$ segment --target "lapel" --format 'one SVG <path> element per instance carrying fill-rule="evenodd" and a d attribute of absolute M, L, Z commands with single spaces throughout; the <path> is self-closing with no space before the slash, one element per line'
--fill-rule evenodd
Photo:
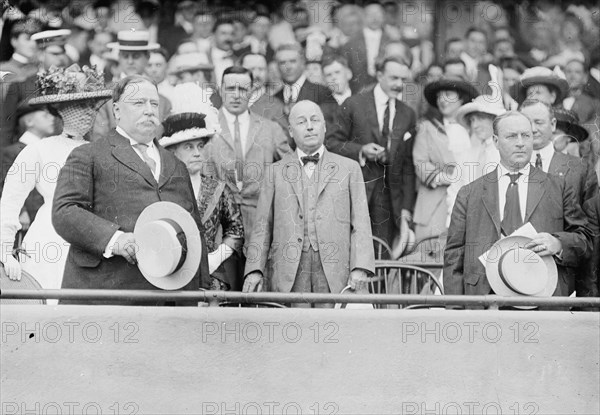
<path fill-rule="evenodd" d="M 501 231 L 501 226 L 499 209 L 498 198 L 498 190 L 497 169 L 495 169 L 483 177 L 483 193 L 482 202 L 493 222 L 498 236 Z"/>
<path fill-rule="evenodd" d="M 235 151 L 234 143 L 233 142 L 233 138 L 230 131 L 228 127 L 228 124 L 222 109 L 220 110 L 219 111 L 219 122 L 221 126 L 221 130 L 222 130 L 220 134 L 223 139 L 231 148 L 231 149 Z"/>
<path fill-rule="evenodd" d="M 249 129 L 247 137 L 246 146 L 244 157 L 246 158 L 254 145 L 256 141 L 255 138 L 261 126 L 261 120 L 251 112 L 250 113 Z"/>
<path fill-rule="evenodd" d="M 365 93 L 366 104 L 364 108 L 365 113 L 364 114 L 366 122 L 370 124 L 369 129 L 373 136 L 373 141 L 376 143 L 380 143 L 381 139 L 381 134 L 380 127 L 378 123 L 378 119 L 375 100 L 374 94 L 374 90 L 372 89 Z"/>
<path fill-rule="evenodd" d="M 525 217 L 523 222 L 527 223 L 543 197 L 545 193 L 545 181 L 547 177 L 543 172 L 536 168 L 532 166 L 530 170 L 526 208 L 526 212 Z"/>
<path fill-rule="evenodd" d="M 298 94 L 297 98 L 295 102 L 298 102 L 302 100 L 307 100 L 316 101 L 318 98 L 311 82 L 306 79 L 301 88 Z"/>
<path fill-rule="evenodd" d="M 338 181 L 332 180 L 333 175 L 336 173 L 335 169 L 338 164 L 330 162 L 330 155 L 326 148 L 323 153 L 323 156 L 319 163 L 319 167 L 318 178 L 319 182 L 318 185 L 317 202 L 319 197 L 328 183 Z"/>
<path fill-rule="evenodd" d="M 156 182 L 149 167 L 145 163 L 137 154 L 130 144 L 129 140 L 114 131 L 108 136 L 108 140 L 113 147 L 112 152 L 113 156 L 121 163 L 134 172 L 143 177 L 146 182 L 152 186 L 156 186 Z M 164 162 L 164 157 L 161 156 L 161 166 Z M 164 166 L 162 168 L 164 171 Z"/>
<path fill-rule="evenodd" d="M 290 187 L 292 192 L 296 195 L 301 213 L 303 210 L 303 199 L 301 183 L 302 179 L 302 166 L 295 151 L 286 154 L 282 160 L 284 165 L 283 170 L 283 176 L 284 182 L 287 182 Z"/>
<path fill-rule="evenodd" d="M 161 169 L 159 177 L 159 188 L 163 187 L 173 175 L 177 166 L 175 158 L 170 152 L 158 144 L 158 142 L 155 138 L 154 143 L 159 152 L 161 163 Z"/>

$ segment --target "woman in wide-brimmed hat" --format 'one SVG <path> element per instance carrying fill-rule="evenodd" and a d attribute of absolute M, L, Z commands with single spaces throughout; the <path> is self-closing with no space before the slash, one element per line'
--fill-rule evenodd
<path fill-rule="evenodd" d="M 186 166 L 190 175 L 202 222 L 202 229 L 208 249 L 209 269 L 211 276 L 211 290 L 241 290 L 241 279 L 237 269 L 239 264 L 237 260 L 241 255 L 244 237 L 243 223 L 240 209 L 227 185 L 211 177 L 209 168 L 204 165 L 206 159 L 203 148 L 220 129 L 217 110 L 210 104 L 210 100 L 201 98 L 205 92 L 200 86 L 194 83 L 176 85 L 174 92 L 173 114 L 163 122 L 164 132 L 159 144 L 173 152 Z M 216 240 L 219 227 L 223 228 L 221 241 Z"/>
<path fill-rule="evenodd" d="M 456 166 L 456 154 L 463 152 L 470 147 L 469 133 L 456 120 L 457 111 L 464 104 L 470 101 L 478 95 L 477 90 L 467 81 L 457 78 L 444 78 L 426 85 L 424 95 L 432 109 L 419 124 L 418 130 L 413 149 L 413 160 L 419 181 L 419 188 L 414 212 L 415 232 L 417 242 L 426 238 L 440 236 L 446 229 L 447 207 L 446 199 L 448 186 L 455 180 L 459 172 Z"/>
<path fill-rule="evenodd" d="M 577 157 L 581 157 L 580 148 L 578 147 L 589 138 L 589 133 L 580 123 L 578 115 L 574 111 L 561 108 L 555 108 L 553 112 L 556 119 L 556 127 L 553 138 L 553 142 L 554 148 L 557 152 L 561 152 L 572 155 Z"/>
<path fill-rule="evenodd" d="M 68 68 L 52 68 L 38 74 L 38 91 L 39 95 L 29 100 L 29 105 L 46 105 L 55 110 L 62 118 L 63 130 L 60 135 L 46 138 L 25 147 L 15 160 L 6 179 L 0 204 L 0 235 L 1 251 L 0 258 L 10 279 L 20 279 L 22 269 L 36 278 L 43 288 L 60 289 L 69 245 L 55 231 L 51 222 L 51 214 L 52 202 L 58 174 L 72 150 L 86 142 L 84 137 L 92 127 L 97 110 L 111 95 L 112 91 L 105 88 L 103 76 L 90 68 L 74 65 Z M 21 228 L 19 216 L 25 200 L 34 187 L 43 196 L 44 201 L 28 231 L 18 252 L 13 255 L 12 250 L 16 232 Z"/>

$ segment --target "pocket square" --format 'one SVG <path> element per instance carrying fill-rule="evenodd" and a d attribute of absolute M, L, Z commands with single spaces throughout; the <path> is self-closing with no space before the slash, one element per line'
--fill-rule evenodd
<path fill-rule="evenodd" d="M 406 132 L 403 137 L 403 140 L 406 141 L 412 137 L 412 134 L 410 132 Z"/>

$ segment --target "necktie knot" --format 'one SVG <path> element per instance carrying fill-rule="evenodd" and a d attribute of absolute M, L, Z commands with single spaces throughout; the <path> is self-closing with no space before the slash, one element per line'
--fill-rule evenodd
<path fill-rule="evenodd" d="M 317 164 L 319 160 L 319 153 L 315 153 L 314 155 L 300 157 L 302 162 L 304 166 L 305 165 L 310 162 Z"/>
<path fill-rule="evenodd" d="M 535 154 L 537 155 L 536 156 L 535 167 L 541 169 L 543 168 L 543 166 L 541 156 L 539 152 Z"/>
<path fill-rule="evenodd" d="M 517 184 L 517 181 L 518 179 L 521 175 L 521 173 L 513 173 L 515 174 L 508 173 L 507 175 L 510 179 L 510 184 L 512 185 Z"/>
<path fill-rule="evenodd" d="M 157 166 L 156 161 L 151 158 L 148 154 L 147 149 L 148 151 L 149 145 L 147 144 L 142 143 L 138 143 L 133 145 L 133 147 L 139 150 L 142 155 L 142 159 L 147 165 L 150 169 L 153 174 L 156 172 L 156 168 Z"/>

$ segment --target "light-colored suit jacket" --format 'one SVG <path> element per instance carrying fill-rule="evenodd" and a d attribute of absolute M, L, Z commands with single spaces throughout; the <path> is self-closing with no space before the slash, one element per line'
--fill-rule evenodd
<path fill-rule="evenodd" d="M 235 167 L 236 161 L 234 140 L 233 133 L 229 130 L 223 110 L 219 110 L 219 120 L 222 130 L 220 134 L 213 137 L 205 147 L 208 160 L 205 166 L 205 173 L 227 183 L 239 204 L 243 207 L 253 208 L 257 205 L 261 182 L 265 173 L 267 166 L 280 159 L 290 150 L 284 130 L 276 123 L 250 111 L 250 123 L 245 150 L 243 186 L 241 190 L 237 187 L 235 177 Z M 252 226 L 252 220 L 245 215 L 244 222 L 245 231 L 249 232 Z"/>
<path fill-rule="evenodd" d="M 444 257 L 444 293 L 450 295 L 487 295 L 492 291 L 485 274 L 485 269 L 478 258 L 500 239 L 501 227 L 498 198 L 497 169 L 465 186 L 459 191 L 453 210 Z M 562 260 L 556 260 L 559 275 L 557 288 L 554 295 L 567 296 L 573 291 L 575 280 L 575 268 L 582 263 L 591 252 L 591 232 L 578 200 L 577 190 L 566 184 L 562 178 L 549 175 L 531 166 L 528 188 L 526 210 L 524 223 L 530 222 L 537 232 L 548 232 L 560 240 L 563 249 Z"/>
<path fill-rule="evenodd" d="M 318 195 L 315 216 L 318 244 L 322 264 L 331 292 L 340 293 L 347 283 L 351 270 L 358 268 L 374 273 L 374 255 L 366 192 L 360 166 L 356 161 L 325 151 L 318 165 Z M 304 215 L 309 213 L 304 210 L 301 180 L 301 164 L 295 151 L 271 166 L 263 181 L 256 216 L 256 222 L 248 245 L 245 275 L 258 270 L 265 276 L 271 291 L 280 292 L 290 292 L 296 277 L 302 251 L 304 232 Z"/>

